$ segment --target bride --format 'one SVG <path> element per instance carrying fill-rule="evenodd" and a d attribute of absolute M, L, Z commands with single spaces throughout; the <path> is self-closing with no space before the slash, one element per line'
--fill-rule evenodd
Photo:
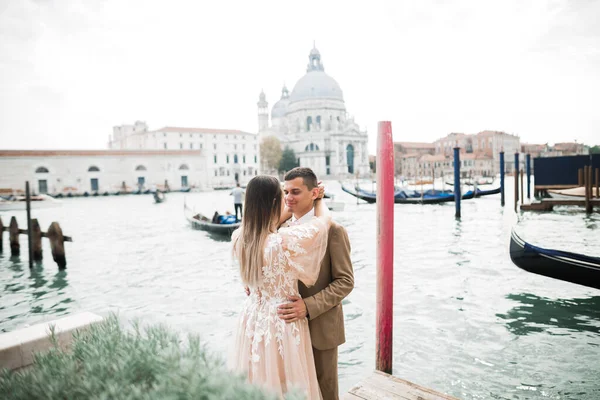
<path fill-rule="evenodd" d="M 326 251 L 328 230 L 330 225 L 329 211 L 321 199 L 324 189 L 320 187 L 319 198 L 315 203 L 315 217 L 311 222 L 296 226 L 277 228 L 292 215 L 284 207 L 282 190 L 279 182 L 275 177 L 261 175 L 253 178 L 246 187 L 246 208 L 241 227 L 232 234 L 234 258 L 238 261 L 242 281 L 251 291 L 243 306 L 239 320 L 230 365 L 233 370 L 246 374 L 249 382 L 259 385 L 281 397 L 293 390 L 299 390 L 309 399 L 322 399 L 316 375 L 308 323 L 306 318 L 288 324 L 277 316 L 278 305 L 288 302 L 288 296 L 299 296 L 298 279 L 308 286 L 313 285 L 318 277 L 320 265 Z"/>

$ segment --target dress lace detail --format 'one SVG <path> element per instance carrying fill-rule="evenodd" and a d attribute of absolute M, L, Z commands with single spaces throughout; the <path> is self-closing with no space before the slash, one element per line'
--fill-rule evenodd
<path fill-rule="evenodd" d="M 266 384 L 270 387 L 276 386 L 280 393 L 285 393 L 288 386 L 299 386 L 303 388 L 318 388 L 307 320 L 303 319 L 292 323 L 287 323 L 278 316 L 278 305 L 288 302 L 288 296 L 299 296 L 298 287 L 298 279 L 309 286 L 315 283 L 319 273 L 320 264 L 325 253 L 327 243 L 328 217 L 315 218 L 308 223 L 282 228 L 277 232 L 269 235 L 266 242 L 262 270 L 262 282 L 259 287 L 251 288 L 251 295 L 246 299 L 240 316 L 231 366 L 236 370 L 248 372 L 249 381 Z M 234 235 L 233 242 L 239 243 Z M 234 249 L 234 256 L 238 250 Z"/>

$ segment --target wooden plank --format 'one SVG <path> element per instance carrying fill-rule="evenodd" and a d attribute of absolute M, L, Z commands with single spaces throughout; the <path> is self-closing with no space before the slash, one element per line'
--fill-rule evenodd
<path fill-rule="evenodd" d="M 570 184 L 568 185 L 534 185 L 534 189 L 537 190 L 556 189 L 569 189 L 579 187 L 583 185 Z"/>
<path fill-rule="evenodd" d="M 374 371 L 371 375 L 350 390 L 348 393 L 361 399 L 372 400 L 384 399 L 413 400 L 456 400 L 455 398 L 421 386 L 394 376 L 389 375 L 379 371 Z"/>

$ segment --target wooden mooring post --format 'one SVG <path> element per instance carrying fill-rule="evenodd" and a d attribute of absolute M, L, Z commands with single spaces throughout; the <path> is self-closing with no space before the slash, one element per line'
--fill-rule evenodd
<path fill-rule="evenodd" d="M 593 204 L 591 201 L 593 189 L 592 178 L 592 166 L 586 166 L 584 170 L 585 192 L 585 207 L 588 214 L 593 212 Z"/>
<path fill-rule="evenodd" d="M 595 178 L 596 194 L 596 198 L 600 198 L 600 168 L 596 168 L 595 171 Z"/>
<path fill-rule="evenodd" d="M 514 209 L 516 213 L 518 209 L 519 195 L 519 188 L 518 184 L 519 176 L 519 153 L 517 152 L 514 156 L 514 172 L 513 177 L 514 175 Z"/>
<path fill-rule="evenodd" d="M 504 155 L 505 155 L 504 151 L 500 151 L 500 176 L 501 198 L 501 206 L 504 207 L 505 203 L 505 162 Z"/>
<path fill-rule="evenodd" d="M 578 170 L 578 185 L 579 187 L 584 186 L 584 169 L 580 168 Z"/>
<path fill-rule="evenodd" d="M 31 238 L 32 245 L 32 261 L 41 261 L 43 257 L 42 250 L 42 238 L 45 237 L 49 239 L 53 258 L 60 269 L 66 269 L 66 258 L 64 242 L 73 242 L 72 237 L 63 235 L 62 230 L 57 222 L 52 222 L 47 232 L 42 232 L 37 219 L 31 219 L 31 236 L 28 230 L 18 228 L 17 219 L 13 216 L 8 227 L 4 226 L 0 216 L 0 254 L 3 249 L 3 232 L 8 230 L 11 253 L 11 256 L 20 256 L 20 250 L 19 235 L 24 234 Z"/>
<path fill-rule="evenodd" d="M 520 195 L 521 203 L 524 203 L 524 171 L 522 168 L 520 171 Z"/>

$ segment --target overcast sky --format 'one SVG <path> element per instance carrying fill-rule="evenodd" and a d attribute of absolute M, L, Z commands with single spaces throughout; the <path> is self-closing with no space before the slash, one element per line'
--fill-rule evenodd
<path fill-rule="evenodd" d="M 502 0 L 444 1 L 427 0 L 401 1 L 284 1 L 164 1 L 92 0 L 86 1 L 0 0 L 0 149 L 74 149 L 105 148 L 113 126 L 143 120 L 153 129 L 175 126 L 240 129 L 257 132 L 257 99 L 262 88 L 271 107 L 279 98 L 284 81 L 290 90 L 305 71 L 314 39 L 327 72 L 340 83 L 349 113 L 369 132 L 371 153 L 375 152 L 377 120 L 392 120 L 395 141 L 432 141 L 451 132 L 475 133 L 487 129 L 519 134 L 523 142 L 538 143 L 572 141 L 600 144 L 600 25 L 596 21 L 600 13 L 600 1 L 573 0 L 541 1 Z"/>

